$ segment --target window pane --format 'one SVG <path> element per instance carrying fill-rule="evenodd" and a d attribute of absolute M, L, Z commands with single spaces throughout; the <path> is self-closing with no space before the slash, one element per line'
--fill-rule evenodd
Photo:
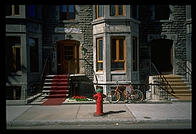
<path fill-rule="evenodd" d="M 135 37 L 133 37 L 133 71 L 137 71 L 137 38 Z"/>
<path fill-rule="evenodd" d="M 15 5 L 15 10 L 14 8 L 15 14 L 15 15 L 19 15 L 19 5 Z"/>
<path fill-rule="evenodd" d="M 21 40 L 20 42 L 20 37 L 12 36 L 11 37 L 7 37 L 6 40 L 6 42 L 7 46 L 6 44 L 7 50 L 6 54 L 7 58 L 7 66 L 8 64 L 7 73 L 9 74 L 10 72 L 14 72 L 21 71 L 21 54 L 20 50 L 21 52 L 20 47 L 21 47 L 20 44 Z"/>
<path fill-rule="evenodd" d="M 103 40 L 99 40 L 99 60 L 102 61 L 103 59 Z"/>
<path fill-rule="evenodd" d="M 124 62 L 112 62 L 111 66 L 113 67 L 111 69 L 112 71 L 117 70 L 124 70 Z"/>
<path fill-rule="evenodd" d="M 11 5 L 7 5 L 6 8 L 6 16 L 11 16 L 12 14 L 12 6 Z"/>
<path fill-rule="evenodd" d="M 70 5 L 69 8 L 69 12 L 73 13 L 75 9 L 74 6 L 75 5 Z"/>
<path fill-rule="evenodd" d="M 39 70 L 39 63 L 38 48 L 38 40 L 37 39 L 29 38 L 29 42 L 30 52 L 30 68 L 31 72 L 38 72 Z"/>
<path fill-rule="evenodd" d="M 67 10 L 67 6 L 66 5 L 62 5 L 61 7 L 60 5 L 60 18 L 61 20 L 65 20 L 67 17 L 66 16 Z"/>
<path fill-rule="evenodd" d="M 42 19 L 42 7 L 40 6 L 37 7 L 38 13 L 37 11 L 38 19 Z"/>
<path fill-rule="evenodd" d="M 19 47 L 17 48 L 16 49 L 16 70 L 21 70 L 21 57 L 20 52 L 21 54 L 20 49 L 20 47 Z"/>
<path fill-rule="evenodd" d="M 75 6 L 74 5 L 70 5 L 69 8 L 69 19 L 74 19 L 75 17 Z"/>
<path fill-rule="evenodd" d="M 132 10 L 130 11 L 132 11 L 131 15 L 133 15 L 131 17 L 135 19 L 139 19 L 138 12 L 138 6 L 137 5 L 133 5 L 131 6 Z"/>
<path fill-rule="evenodd" d="M 119 5 L 118 8 L 118 15 L 123 15 L 123 5 Z"/>
<path fill-rule="evenodd" d="M 110 8 L 110 14 L 111 16 L 115 16 L 115 5 L 111 5 Z"/>
<path fill-rule="evenodd" d="M 103 15 L 103 11 L 102 13 L 103 8 L 102 10 L 102 5 L 98 5 L 98 17 L 102 17 Z"/>
<path fill-rule="evenodd" d="M 112 49 L 112 60 L 116 60 L 116 39 L 112 39 L 112 47 L 111 45 Z"/>
<path fill-rule="evenodd" d="M 98 71 L 102 71 L 103 69 L 103 42 L 102 38 L 98 39 L 97 40 L 97 59 L 96 70 Z"/>
<path fill-rule="evenodd" d="M 29 17 L 35 18 L 36 14 L 36 12 L 35 5 L 29 5 L 28 8 L 28 13 Z"/>
<path fill-rule="evenodd" d="M 67 12 L 67 6 L 66 5 L 62 5 L 61 8 L 61 12 L 65 12 L 63 13 Z"/>
<path fill-rule="evenodd" d="M 124 44 L 123 46 L 124 42 L 123 44 L 123 39 L 120 39 L 119 42 L 119 60 L 124 60 Z"/>
<path fill-rule="evenodd" d="M 99 70 L 103 70 L 103 63 L 98 63 L 97 61 L 97 72 Z"/>
<path fill-rule="evenodd" d="M 156 5 L 155 8 L 155 19 L 158 20 L 169 20 L 170 10 L 168 5 Z"/>

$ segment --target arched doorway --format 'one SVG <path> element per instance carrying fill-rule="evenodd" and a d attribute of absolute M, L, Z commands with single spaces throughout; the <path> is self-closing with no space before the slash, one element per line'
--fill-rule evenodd
<path fill-rule="evenodd" d="M 58 42 L 57 40 L 57 45 L 56 49 L 57 53 L 57 73 L 60 74 L 75 74 L 79 72 L 79 43 L 80 45 L 79 41 L 71 40 L 59 40 Z"/>
<path fill-rule="evenodd" d="M 161 74 L 172 74 L 173 72 L 173 41 L 168 39 L 156 39 L 151 42 L 151 62 L 153 62 L 156 67 Z"/>

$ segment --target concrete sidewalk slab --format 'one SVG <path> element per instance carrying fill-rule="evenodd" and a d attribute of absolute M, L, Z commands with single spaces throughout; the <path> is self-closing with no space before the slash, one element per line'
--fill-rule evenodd
<path fill-rule="evenodd" d="M 171 104 L 128 104 L 126 105 L 131 112 L 132 110 L 133 115 L 136 117 L 137 121 L 147 121 L 152 120 L 156 121 L 163 120 L 192 120 L 192 103 L 188 102 L 175 102 Z"/>
<path fill-rule="evenodd" d="M 18 106 L 6 106 L 6 118 L 7 122 L 15 120 L 15 119 L 26 111 L 32 107 L 33 106 L 27 105 L 29 106 L 25 105 L 20 106 L 22 105 Z"/>
<path fill-rule="evenodd" d="M 77 105 L 69 105 L 65 106 L 62 105 L 58 106 L 33 106 L 31 109 L 24 113 L 16 119 L 19 120 L 33 121 L 40 120 L 64 120 L 77 118 L 76 117 L 78 109 L 79 106 Z"/>
<path fill-rule="evenodd" d="M 83 105 L 79 104 L 81 105 L 69 105 L 51 106 L 34 106 L 30 109 L 22 114 L 22 115 L 16 118 L 16 120 L 20 120 L 20 121 L 24 120 L 28 121 L 37 120 L 59 120 L 84 119 L 121 119 L 134 118 L 134 117 L 124 104 L 120 104 L 106 105 L 103 106 L 104 111 L 104 115 L 102 116 L 97 117 L 92 114 L 96 111 L 96 106 L 93 104 Z"/>

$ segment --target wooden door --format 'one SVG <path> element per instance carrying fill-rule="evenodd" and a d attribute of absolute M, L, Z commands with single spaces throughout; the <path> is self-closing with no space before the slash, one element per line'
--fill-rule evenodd
<path fill-rule="evenodd" d="M 57 70 L 58 74 L 69 74 L 78 73 L 78 61 L 77 63 L 78 55 L 78 45 L 77 47 L 76 43 L 72 42 L 65 42 L 65 40 L 62 44 L 62 42 L 58 44 L 57 45 Z"/>

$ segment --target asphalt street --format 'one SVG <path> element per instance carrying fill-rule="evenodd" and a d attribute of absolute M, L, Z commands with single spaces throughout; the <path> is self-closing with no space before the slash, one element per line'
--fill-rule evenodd
<path fill-rule="evenodd" d="M 103 122 L 92 122 L 80 123 L 82 122 L 75 123 L 69 124 L 71 123 L 65 124 L 54 124 L 46 125 L 48 124 L 43 125 L 23 126 L 16 126 L 6 128 L 11 130 L 13 130 L 11 129 L 18 130 L 101 130 L 124 130 L 158 130 L 162 129 L 167 130 L 173 130 L 177 129 L 184 130 L 188 130 L 192 128 L 192 125 L 190 121 L 168 121 L 150 122 L 139 122 L 135 123 L 119 121 L 115 121 L 117 122 L 111 122 L 107 123 Z"/>

